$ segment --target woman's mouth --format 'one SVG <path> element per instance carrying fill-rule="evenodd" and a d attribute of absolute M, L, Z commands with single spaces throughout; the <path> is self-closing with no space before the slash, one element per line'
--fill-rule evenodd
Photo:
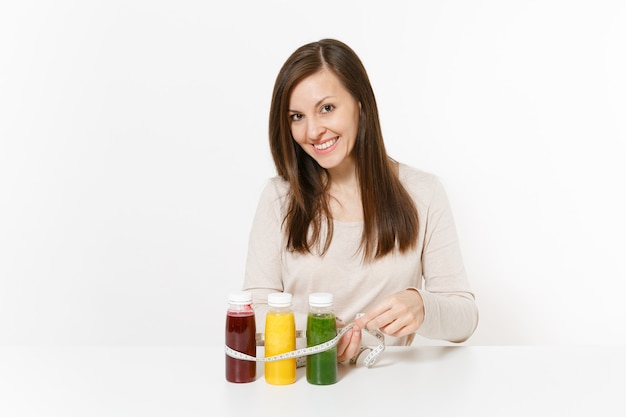
<path fill-rule="evenodd" d="M 314 148 L 318 151 L 324 151 L 330 148 L 337 142 L 339 138 L 337 137 L 332 139 L 331 139 L 322 143 L 314 144 L 313 143 Z"/>

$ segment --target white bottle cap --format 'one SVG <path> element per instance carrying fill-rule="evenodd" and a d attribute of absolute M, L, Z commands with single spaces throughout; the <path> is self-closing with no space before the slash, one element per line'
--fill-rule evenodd
<path fill-rule="evenodd" d="M 252 293 L 249 291 L 236 291 L 229 294 L 229 302 L 230 304 L 241 305 L 250 304 L 252 301 Z"/>
<path fill-rule="evenodd" d="M 270 293 L 268 296 L 268 302 L 269 306 L 276 307 L 287 307 L 291 306 L 292 302 L 292 294 L 288 293 Z"/>
<path fill-rule="evenodd" d="M 309 294 L 309 302 L 310 306 L 315 307 L 328 307 L 332 306 L 333 302 L 333 293 L 321 292 L 319 293 L 313 293 Z"/>

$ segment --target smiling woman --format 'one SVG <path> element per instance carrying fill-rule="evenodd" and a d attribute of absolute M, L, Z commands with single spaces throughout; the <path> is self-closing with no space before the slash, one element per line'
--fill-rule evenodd
<path fill-rule="evenodd" d="M 340 327 L 360 313 L 365 313 L 354 321 L 354 328 L 342 337 L 337 347 L 339 362 L 358 354 L 362 340 L 361 329 L 379 329 L 388 336 L 387 344 L 410 345 L 416 333 L 429 338 L 460 342 L 470 337 L 477 326 L 478 316 L 477 308 L 465 274 L 453 219 L 443 187 L 435 176 L 395 161 L 387 155 L 382 136 L 375 97 L 365 69 L 355 52 L 344 43 L 329 38 L 302 46 L 287 59 L 276 79 L 270 111 L 270 146 L 278 176 L 270 180 L 261 196 L 250 234 L 244 288 L 253 292 L 258 327 L 262 329 L 269 293 L 291 292 L 299 329 L 305 324 L 309 293 L 326 292 L 334 294 L 336 314 L 347 322 L 337 321 Z"/>

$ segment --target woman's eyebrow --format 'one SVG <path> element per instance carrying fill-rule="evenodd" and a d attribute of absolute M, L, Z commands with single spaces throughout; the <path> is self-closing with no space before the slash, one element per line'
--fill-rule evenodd
<path fill-rule="evenodd" d="M 326 96 L 316 102 L 314 106 L 315 108 L 321 105 L 326 100 L 335 98 L 337 97 L 330 95 L 332 96 Z M 289 109 L 288 112 L 295 113 L 300 113 L 300 111 L 291 109 Z"/>

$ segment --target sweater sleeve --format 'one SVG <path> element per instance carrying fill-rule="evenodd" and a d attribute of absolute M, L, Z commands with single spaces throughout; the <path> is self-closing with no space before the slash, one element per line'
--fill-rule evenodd
<path fill-rule="evenodd" d="M 424 303 L 425 319 L 416 334 L 432 339 L 446 340 L 452 342 L 462 342 L 468 339 L 476 329 L 478 322 L 478 311 L 473 294 L 470 290 L 463 262 L 455 225 L 447 196 L 441 183 L 436 179 L 431 200 L 426 213 L 424 241 L 422 255 L 422 261 L 424 284 L 424 288 L 419 290 Z"/>
<path fill-rule="evenodd" d="M 288 186 L 281 178 L 274 177 L 266 185 L 261 194 L 257 207 L 249 235 L 248 248 L 243 289 L 252 292 L 255 313 L 257 332 L 264 332 L 266 314 L 269 309 L 267 299 L 270 293 L 285 291 L 283 271 L 283 257 L 286 252 L 285 232 L 283 228 L 283 221 L 286 210 Z M 294 313 L 297 330 L 302 330 L 306 328 L 307 310 L 300 311 L 294 308 Z M 299 337 L 296 342 L 298 348 L 306 347 L 306 341 Z"/>
<path fill-rule="evenodd" d="M 248 246 L 243 289 L 252 292 L 256 319 L 257 331 L 263 332 L 266 313 L 268 309 L 267 296 L 271 293 L 284 291 L 281 266 L 283 249 L 282 211 L 281 209 L 284 202 L 284 191 L 278 178 L 274 178 L 269 181 L 261 193 L 249 235 Z"/>

